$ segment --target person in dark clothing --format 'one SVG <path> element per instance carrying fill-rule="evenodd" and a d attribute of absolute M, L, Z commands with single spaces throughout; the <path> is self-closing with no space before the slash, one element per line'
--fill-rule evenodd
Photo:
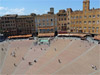
<path fill-rule="evenodd" d="M 17 67 L 17 66 L 14 62 L 14 66 Z"/>
<path fill-rule="evenodd" d="M 38 61 L 34 60 L 35 63 Z"/>
<path fill-rule="evenodd" d="M 25 60 L 23 56 L 22 59 L 23 60 Z"/>
<path fill-rule="evenodd" d="M 61 61 L 62 60 L 58 59 L 58 62 L 61 63 Z"/>
<path fill-rule="evenodd" d="M 29 65 L 32 65 L 32 62 L 29 62 Z"/>

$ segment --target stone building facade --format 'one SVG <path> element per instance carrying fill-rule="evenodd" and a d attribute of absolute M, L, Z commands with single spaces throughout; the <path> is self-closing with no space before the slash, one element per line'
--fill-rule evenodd
<path fill-rule="evenodd" d="M 58 30 L 57 28 L 58 32 L 59 33 L 67 32 L 67 12 L 64 10 L 59 10 L 59 12 L 57 14 L 57 22 Z"/>
<path fill-rule="evenodd" d="M 1 33 L 6 34 L 4 35 L 9 36 L 20 35 L 31 34 L 35 33 L 35 22 L 34 17 L 35 19 L 35 14 L 27 15 L 21 15 L 23 16 L 19 15 L 15 14 L 16 15 L 6 15 L 1 17 L 1 24 L 0 22 L 1 26 L 0 24 L 1 28 Z"/>
<path fill-rule="evenodd" d="M 25 34 L 23 35 L 28 34 L 35 34 L 35 14 L 30 14 L 32 15 L 20 15 L 16 18 L 17 32 L 18 35 L 22 35 Z"/>
<path fill-rule="evenodd" d="M 55 32 L 57 29 L 56 30 L 57 26 L 57 17 L 54 13 L 54 9 L 52 8 L 50 8 L 50 12 L 47 13 L 49 14 L 37 15 L 35 18 L 36 31 L 38 32 L 38 36 L 40 37 L 45 36 L 49 37 L 47 36 L 54 36 Z"/>
<path fill-rule="evenodd" d="M 35 13 L 28 15 L 5 15 L 0 18 L 0 32 L 9 35 L 7 36 L 14 35 L 18 35 L 31 34 L 35 34 L 37 31 L 39 37 L 40 36 L 54 36 L 55 34 L 55 32 L 62 33 L 77 33 L 94 34 L 100 34 L 100 8 L 96 9 L 95 8 L 91 9 L 90 8 L 90 0 L 83 0 L 83 10 L 78 10 L 74 11 L 70 8 L 67 8 L 67 10 L 58 10 L 60 11 L 56 14 L 54 14 L 54 8 L 50 8 L 50 12 L 46 13 L 48 14 L 39 15 L 33 14 Z"/>
<path fill-rule="evenodd" d="M 17 15 L 16 14 L 14 15 L 5 15 L 1 17 L 1 29 L 2 33 L 6 36 L 12 35 L 16 35 L 17 34 L 17 30 L 16 25 L 17 27 L 16 23 L 16 19 Z"/>
<path fill-rule="evenodd" d="M 100 34 L 100 8 L 98 9 L 93 9 L 95 8 L 91 9 L 90 8 L 90 1 L 88 0 L 84 0 L 83 3 L 83 11 L 78 10 L 76 11 L 72 11 L 72 9 L 70 9 L 70 32 L 75 33 L 79 33 L 94 34 Z"/>

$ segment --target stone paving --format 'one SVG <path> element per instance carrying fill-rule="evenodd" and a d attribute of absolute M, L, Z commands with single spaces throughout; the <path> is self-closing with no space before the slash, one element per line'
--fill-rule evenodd
<path fill-rule="evenodd" d="M 56 38 L 51 42 L 50 46 L 46 45 L 34 45 L 35 40 L 21 40 L 9 41 L 2 44 L 0 43 L 0 63 L 0 74 L 2 75 L 4 74 L 9 75 L 13 74 L 14 75 L 20 75 L 24 74 L 29 75 L 51 75 L 49 74 L 56 75 L 63 75 L 63 74 L 67 75 L 71 74 L 70 75 L 74 74 L 75 75 L 83 75 L 81 74 L 88 75 L 100 75 L 100 45 L 92 42 L 80 40 L 81 39 L 72 39 Z M 2 50 L 2 46 L 4 50 L 3 52 Z"/>

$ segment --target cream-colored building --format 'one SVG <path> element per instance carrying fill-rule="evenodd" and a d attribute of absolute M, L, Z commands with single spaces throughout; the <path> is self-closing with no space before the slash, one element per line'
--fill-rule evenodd
<path fill-rule="evenodd" d="M 46 37 L 50 36 L 54 36 L 55 32 L 57 29 L 56 30 L 57 26 L 56 28 L 57 24 L 57 17 L 54 13 L 54 12 L 53 8 L 50 8 L 50 12 L 47 13 L 49 14 L 38 15 L 35 17 L 35 21 L 36 31 L 38 32 L 38 36 L 41 37 L 47 36 Z"/>
<path fill-rule="evenodd" d="M 90 9 L 90 1 L 88 0 L 84 0 L 83 3 L 83 11 L 78 10 L 76 11 L 72 11 L 72 9 L 70 9 L 70 32 L 77 33 L 86 33 L 89 34 L 87 33 L 92 34 L 100 34 L 100 8 L 96 9 L 92 8 L 94 9 Z"/>

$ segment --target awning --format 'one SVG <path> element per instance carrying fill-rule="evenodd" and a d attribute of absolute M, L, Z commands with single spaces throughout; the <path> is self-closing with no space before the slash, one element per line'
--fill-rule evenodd
<path fill-rule="evenodd" d="M 14 38 L 27 38 L 33 36 L 31 34 L 29 35 L 22 35 L 14 36 L 10 36 L 8 37 L 9 39 Z"/>
<path fill-rule="evenodd" d="M 47 37 L 54 36 L 54 33 L 40 33 L 39 32 L 38 37 Z"/>
<path fill-rule="evenodd" d="M 98 36 L 94 36 L 95 41 L 96 40 L 100 40 L 100 35 L 96 35 Z"/>
<path fill-rule="evenodd" d="M 67 33 L 69 34 L 58 34 L 58 36 L 72 36 L 81 37 L 85 37 L 87 35 L 85 34 L 71 34 Z"/>

